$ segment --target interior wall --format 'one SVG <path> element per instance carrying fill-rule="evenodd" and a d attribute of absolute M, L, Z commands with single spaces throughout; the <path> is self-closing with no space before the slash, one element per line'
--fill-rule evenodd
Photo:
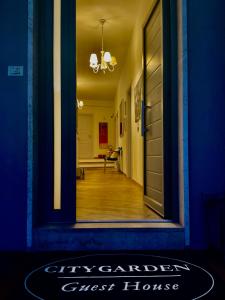
<path fill-rule="evenodd" d="M 115 100 L 115 113 L 119 112 L 119 107 L 122 100 L 126 100 L 129 89 L 131 86 L 131 122 L 132 126 L 131 130 L 131 151 L 132 155 L 131 159 L 132 163 L 131 172 L 131 178 L 141 185 L 143 185 L 143 138 L 141 134 L 141 120 L 135 124 L 135 112 L 134 89 L 143 71 L 143 28 L 149 16 L 155 1 L 144 0 L 140 2 L 140 8 L 138 13 L 137 13 L 135 26 L 133 32 L 128 49 L 126 60 L 122 66 L 121 74 L 120 79 L 117 90 Z M 125 132 L 124 136 L 118 138 L 118 146 L 122 146 L 123 150 L 121 169 L 127 175 L 127 149 L 128 141 L 127 132 Z"/>
<path fill-rule="evenodd" d="M 90 100 L 84 100 L 84 107 L 77 113 L 82 114 L 88 114 L 93 116 L 93 157 L 96 157 L 100 154 L 106 154 L 107 149 L 101 149 L 99 146 L 99 122 L 107 122 L 108 124 L 108 144 L 113 146 L 114 148 L 115 146 L 115 131 L 114 124 L 115 126 L 114 119 L 114 102 L 112 101 Z M 78 134 L 79 132 L 79 127 L 78 129 Z"/>

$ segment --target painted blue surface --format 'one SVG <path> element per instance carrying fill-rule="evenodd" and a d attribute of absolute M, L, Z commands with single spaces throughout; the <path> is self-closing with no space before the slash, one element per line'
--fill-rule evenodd
<path fill-rule="evenodd" d="M 224 16 L 225 4 L 223 0 L 210 1 L 194 0 L 188 0 L 188 38 L 189 96 L 189 132 L 190 208 L 190 219 L 191 225 L 190 236 L 192 248 L 202 248 L 206 246 L 206 233 L 204 210 L 204 202 L 202 194 L 220 194 L 225 192 L 225 38 L 225 20 Z M 0 15 L 1 19 L 0 34 L 0 126 L 0 230 L 0 249 L 24 249 L 26 244 L 27 192 L 27 73 L 27 0 L 0 0 Z M 7 77 L 8 65 L 15 65 L 24 66 L 24 77 Z"/>
<path fill-rule="evenodd" d="M 188 3 L 188 29 L 189 63 L 189 148 L 190 192 L 191 247 L 195 247 L 200 248 L 206 245 L 206 233 L 204 210 L 205 205 L 202 194 L 220 194 L 225 192 L 225 37 L 225 19 L 224 15 L 225 7 L 225 2 L 222 0 L 213 1 L 197 0 L 190 0 Z"/>
<path fill-rule="evenodd" d="M 0 7 L 0 82 L 0 166 L 0 249 L 21 249 L 25 247 L 26 239 L 26 182 L 27 138 L 27 1 L 23 0 L 18 1 L 12 0 L 0 0 Z M 24 77 L 8 77 L 8 65 L 24 66 Z"/>

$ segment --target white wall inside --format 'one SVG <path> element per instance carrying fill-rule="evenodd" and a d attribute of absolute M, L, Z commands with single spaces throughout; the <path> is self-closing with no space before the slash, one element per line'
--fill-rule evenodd
<path fill-rule="evenodd" d="M 80 110 L 78 110 L 78 114 L 88 114 L 93 116 L 93 139 L 92 137 L 93 143 L 93 157 L 97 157 L 100 154 L 105 154 L 107 150 L 108 149 L 103 149 L 99 148 L 99 122 L 107 122 L 108 124 L 108 143 L 109 145 L 113 145 L 114 148 L 115 146 L 115 132 L 114 127 L 115 123 L 114 118 L 114 102 L 109 100 L 105 101 L 97 100 L 83 100 L 84 102 L 84 107 Z M 79 132 L 79 126 L 78 128 L 78 134 Z"/>
<path fill-rule="evenodd" d="M 137 14 L 136 22 L 133 33 L 128 50 L 127 54 L 126 59 L 122 67 L 120 79 L 115 98 L 115 113 L 120 112 L 119 107 L 122 100 L 126 100 L 128 91 L 131 86 L 131 152 L 132 156 L 131 159 L 132 163 L 131 170 L 131 178 L 141 185 L 143 185 L 143 138 L 141 135 L 141 121 L 135 123 L 135 112 L 134 89 L 142 73 L 143 69 L 143 29 L 153 7 L 154 1 L 144 0 Z M 121 167 L 123 172 L 127 175 L 127 155 L 128 139 L 127 132 L 125 132 L 123 137 L 119 136 L 118 141 L 118 146 L 122 146 L 123 150 L 122 162 Z"/>

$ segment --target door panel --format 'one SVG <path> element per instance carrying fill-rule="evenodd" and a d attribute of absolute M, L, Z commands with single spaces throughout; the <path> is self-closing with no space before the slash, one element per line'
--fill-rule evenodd
<path fill-rule="evenodd" d="M 153 39 L 152 37 L 152 40 L 148 41 L 151 43 L 152 47 L 149 51 L 150 52 L 146 53 L 146 60 L 147 64 L 148 64 L 150 60 L 151 60 L 153 55 L 156 53 L 159 48 L 160 42 L 161 44 L 161 40 L 162 34 L 161 29 L 160 27 L 158 31 L 155 35 Z M 148 40 L 147 37 L 146 39 Z"/>
<path fill-rule="evenodd" d="M 156 171 L 159 173 L 162 173 L 163 169 L 163 162 L 162 157 L 152 157 L 148 156 L 146 159 L 146 168 L 151 171 L 153 172 Z"/>
<path fill-rule="evenodd" d="M 162 85 L 160 84 L 152 90 L 145 96 L 146 104 L 147 106 L 154 105 L 158 103 L 161 103 L 162 93 Z"/>
<path fill-rule="evenodd" d="M 151 35 L 151 37 L 155 37 L 154 36 L 157 32 L 160 27 L 161 29 L 161 21 L 159 16 L 161 13 L 160 6 L 157 5 L 155 8 L 154 14 L 151 15 L 151 26 L 146 27 L 145 32 L 146 32 L 146 36 Z"/>
<path fill-rule="evenodd" d="M 157 203 L 163 203 L 163 196 L 162 192 L 152 189 L 154 188 L 148 187 L 147 188 L 147 192 L 149 196 L 150 198 L 151 196 L 152 202 L 156 201 L 155 202 L 157 206 Z"/>
<path fill-rule="evenodd" d="M 160 137 L 159 139 L 153 140 L 145 141 L 146 145 L 145 149 L 146 151 L 145 159 L 149 158 L 147 157 L 149 156 L 151 158 L 157 157 L 157 155 L 160 157 L 162 157 L 163 150 L 161 146 L 162 145 L 162 141 Z"/>
<path fill-rule="evenodd" d="M 146 128 L 145 138 L 147 142 L 149 140 L 160 139 L 162 145 L 162 138 L 163 130 L 162 121 L 161 119 L 156 122 L 150 122 L 150 125 L 146 124 Z"/>
<path fill-rule="evenodd" d="M 53 156 L 53 147 L 54 143 L 53 138 L 54 134 L 53 121 L 53 77 L 52 73 L 53 67 L 53 0 L 45 1 L 46 0 L 37 1 L 38 14 L 37 43 L 38 50 L 36 51 L 38 56 L 38 72 L 36 72 L 37 80 L 36 80 L 38 95 L 38 106 L 36 111 L 37 119 L 36 125 L 38 134 L 37 141 L 37 199 L 35 219 L 35 223 L 41 224 L 47 222 L 49 214 L 53 206 L 53 172 L 52 172 L 54 163 Z"/>
<path fill-rule="evenodd" d="M 150 124 L 151 122 L 153 123 L 160 120 L 161 118 L 161 103 L 158 103 L 154 105 L 153 104 L 152 109 L 147 110 L 146 113 L 146 124 Z"/>
<path fill-rule="evenodd" d="M 162 43 L 162 14 L 161 1 L 159 1 L 152 14 L 145 28 L 145 100 L 146 104 L 145 117 L 145 168 L 145 192 L 144 199 L 146 204 L 155 210 L 164 217 L 164 184 L 163 177 L 164 173 L 163 166 L 163 94 L 162 90 L 163 82 L 163 66 Z"/>
<path fill-rule="evenodd" d="M 163 217 L 169 219 L 178 220 L 179 216 L 178 195 L 178 113 L 177 90 L 177 46 L 176 1 L 170 0 L 158 0 L 144 28 L 144 127 L 145 131 L 144 138 L 144 197 L 145 203 Z"/>
<path fill-rule="evenodd" d="M 61 97 L 61 114 L 61 132 L 56 132 L 54 126 L 54 108 L 54 96 L 55 92 L 54 79 L 54 29 L 54 0 L 37 0 L 38 10 L 38 39 L 37 44 L 38 62 L 38 88 L 38 107 L 37 111 L 38 143 L 38 169 L 37 188 L 38 192 L 37 201 L 37 216 L 36 223 L 67 222 L 75 222 L 75 182 L 76 178 L 75 157 L 76 153 L 75 146 L 75 140 L 76 136 L 75 127 L 75 44 L 75 0 L 61 1 L 61 13 L 59 18 L 61 18 L 61 52 L 57 60 L 61 60 L 60 64 L 61 78 L 61 91 L 59 92 Z M 61 147 L 61 153 L 60 172 L 61 178 L 57 181 L 58 187 L 61 193 L 60 205 L 57 205 L 58 209 L 53 209 L 56 207 L 54 201 L 54 186 L 55 182 L 54 171 L 54 162 L 56 158 L 54 154 L 55 147 Z M 53 143 L 57 136 L 59 143 Z"/>
<path fill-rule="evenodd" d="M 149 56 L 150 58 L 147 64 L 148 68 L 147 67 L 148 75 L 152 75 L 154 71 L 160 67 L 161 63 L 161 44 L 159 44 L 157 40 L 156 40 L 151 43 L 158 43 L 158 46 L 155 52 L 149 53 Z M 152 44 L 149 42 L 148 40 L 149 44 Z"/>

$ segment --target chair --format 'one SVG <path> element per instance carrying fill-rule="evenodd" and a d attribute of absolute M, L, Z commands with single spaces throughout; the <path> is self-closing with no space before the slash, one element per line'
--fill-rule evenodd
<path fill-rule="evenodd" d="M 117 149 L 110 151 L 109 150 L 108 156 L 107 154 L 104 158 L 104 172 L 105 174 L 107 163 L 107 161 L 110 162 L 114 161 L 116 164 L 118 170 L 119 172 L 119 164 L 120 154 L 122 150 L 122 147 L 118 147 Z"/>

